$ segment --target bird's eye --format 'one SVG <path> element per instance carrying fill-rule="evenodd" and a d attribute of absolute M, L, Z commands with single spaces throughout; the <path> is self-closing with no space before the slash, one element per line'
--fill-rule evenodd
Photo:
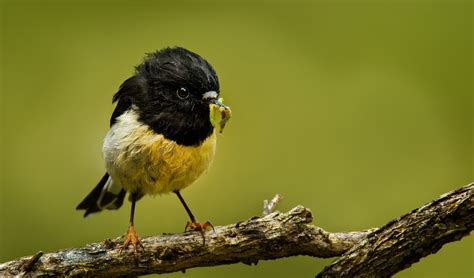
<path fill-rule="evenodd" d="M 189 92 L 186 88 L 183 87 L 179 88 L 176 92 L 177 96 L 182 99 L 185 99 L 189 97 Z"/>

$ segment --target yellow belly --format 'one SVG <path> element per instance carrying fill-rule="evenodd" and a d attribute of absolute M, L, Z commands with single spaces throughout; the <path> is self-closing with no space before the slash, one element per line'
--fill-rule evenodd
<path fill-rule="evenodd" d="M 125 125 L 121 128 L 111 129 L 104 143 L 104 156 L 106 163 L 106 167 L 113 180 L 119 182 L 127 191 L 132 192 L 138 191 L 147 194 L 167 193 L 175 190 L 179 190 L 193 183 L 210 165 L 214 157 L 216 145 L 216 136 L 215 132 L 211 135 L 199 146 L 186 146 L 180 145 L 157 134 L 144 125 L 139 124 L 132 127 Z"/>

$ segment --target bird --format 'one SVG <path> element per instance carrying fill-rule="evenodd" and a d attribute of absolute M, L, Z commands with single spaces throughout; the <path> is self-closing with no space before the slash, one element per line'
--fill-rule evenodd
<path fill-rule="evenodd" d="M 127 249 L 130 244 L 134 246 L 134 252 L 138 253 L 138 247 L 143 247 L 135 229 L 134 218 L 136 204 L 143 196 L 170 193 L 176 194 L 190 218 L 186 225 L 185 231 L 199 231 L 205 243 L 204 231 L 214 226 L 209 222 L 199 223 L 181 195 L 181 190 L 192 184 L 209 168 L 215 155 L 217 134 L 221 133 L 231 116 L 231 109 L 223 103 L 220 93 L 218 76 L 209 62 L 196 53 L 182 47 L 168 47 L 145 55 L 142 63 L 135 67 L 134 74 L 123 82 L 113 97 L 113 103 L 117 103 L 110 120 L 110 128 L 104 139 L 102 149 L 106 172 L 95 187 L 75 209 L 85 210 L 84 217 L 105 209 L 114 210 L 121 207 L 127 194 L 131 205 L 129 225 L 122 248 Z"/>

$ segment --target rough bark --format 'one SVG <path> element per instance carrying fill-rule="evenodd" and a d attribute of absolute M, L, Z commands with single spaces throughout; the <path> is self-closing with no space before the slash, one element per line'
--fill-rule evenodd
<path fill-rule="evenodd" d="M 381 228 L 358 232 L 340 233 L 330 233 L 318 227 L 311 225 L 312 215 L 309 209 L 299 206 L 286 213 L 272 212 L 281 198 L 277 197 L 266 203 L 264 211 L 269 214 L 262 217 L 254 217 L 238 223 L 220 227 L 206 233 L 206 242 L 204 246 L 200 233 L 196 232 L 149 237 L 141 240 L 145 248 L 136 258 L 130 250 L 120 252 L 121 244 L 111 240 L 98 243 L 92 243 L 82 247 L 45 254 L 39 252 L 35 255 L 0 264 L 0 277 L 14 275 L 38 277 L 45 276 L 109 276 L 129 276 L 184 271 L 189 268 L 237 263 L 255 264 L 260 260 L 266 260 L 298 255 L 305 255 L 324 258 L 338 256 L 343 256 L 320 273 L 319 277 L 363 276 L 378 277 L 391 275 L 409 266 L 421 258 L 439 250 L 444 243 L 460 239 L 473 229 L 474 223 L 473 199 L 474 183 L 444 195 L 438 199 L 387 224 Z"/>
<path fill-rule="evenodd" d="M 367 238 L 362 241 L 347 252 L 340 258 L 323 270 L 317 277 L 388 277 L 410 266 L 426 256 L 436 252 L 446 243 L 459 240 L 470 233 L 474 227 L 474 182 L 459 189 L 443 195 L 439 198 L 428 204 L 396 219 L 369 234 Z"/>
<path fill-rule="evenodd" d="M 260 260 L 266 260 L 298 255 L 306 255 L 325 258 L 337 256 L 342 254 L 367 235 L 369 231 L 345 233 L 330 233 L 309 224 L 313 220 L 311 211 L 301 206 L 297 206 L 287 213 L 274 212 L 262 217 L 254 217 L 239 223 L 215 228 L 215 232 L 211 231 L 206 232 L 206 242 L 204 246 L 200 233 L 194 232 L 143 238 L 142 243 L 144 248 L 136 258 L 130 250 L 120 253 L 121 244 L 110 240 L 99 243 L 93 243 L 86 246 L 42 255 L 37 261 L 35 265 L 31 266 L 31 257 L 26 257 L 0 265 L 0 276 L 26 273 L 24 265 L 29 265 L 29 274 L 37 277 L 53 275 L 64 276 L 103 276 L 140 275 L 184 271 L 188 268 L 236 263 L 255 264 Z"/>

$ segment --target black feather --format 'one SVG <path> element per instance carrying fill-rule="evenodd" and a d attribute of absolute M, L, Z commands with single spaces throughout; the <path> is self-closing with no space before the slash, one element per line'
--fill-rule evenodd
<path fill-rule="evenodd" d="M 98 212 L 102 210 L 98 205 L 101 195 L 103 188 L 106 184 L 109 176 L 107 172 L 102 178 L 97 185 L 84 199 L 76 208 L 78 210 L 86 210 L 84 216 L 85 217 L 92 213 Z M 126 191 L 122 189 L 118 195 L 113 194 L 108 192 L 105 193 L 100 203 L 104 205 L 113 201 L 114 206 L 109 209 L 118 209 L 123 203 L 124 198 L 126 193 Z M 107 202 L 104 202 L 104 198 L 108 198 Z"/>
<path fill-rule="evenodd" d="M 139 85 L 135 76 L 128 78 L 120 87 L 119 90 L 113 97 L 113 102 L 117 102 L 116 107 L 111 117 L 110 122 L 111 127 L 116 121 L 117 117 L 118 117 L 131 108 L 132 104 L 132 99 L 139 97 L 142 93 L 142 89 L 140 85 Z"/>
<path fill-rule="evenodd" d="M 126 80 L 115 95 L 113 100 L 117 102 L 117 106 L 111 118 L 111 126 L 115 123 L 117 118 L 126 111 L 134 106 L 139 114 L 139 120 L 147 125 L 158 134 L 162 134 L 168 139 L 175 141 L 179 144 L 189 146 L 196 146 L 203 142 L 213 131 L 213 127 L 209 119 L 209 103 L 202 100 L 202 95 L 210 90 L 219 93 L 219 83 L 217 75 L 211 65 L 199 55 L 183 48 L 167 48 L 147 55 L 144 62 L 136 67 L 136 72 L 134 76 Z M 186 88 L 190 93 L 189 97 L 185 99 L 178 97 L 176 93 L 182 87 Z"/>

